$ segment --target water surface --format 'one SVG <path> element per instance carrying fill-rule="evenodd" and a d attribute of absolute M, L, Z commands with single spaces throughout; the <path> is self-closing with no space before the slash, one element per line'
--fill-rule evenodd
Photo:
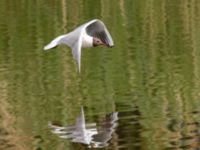
<path fill-rule="evenodd" d="M 95 123 L 95 132 L 104 125 L 107 114 L 117 113 L 117 120 L 111 121 L 114 128 L 103 128 L 104 132 L 108 131 L 109 139 L 101 149 L 159 150 L 188 149 L 195 150 L 200 149 L 200 67 L 200 0 L 179 0 L 175 1 L 165 0 L 121 0 L 117 1 L 95 0 L 52 0 L 46 1 L 40 0 L 32 1 L 20 0 L 16 1 L 0 0 L 0 108 L 0 149 L 7 150 L 46 150 L 66 150 L 89 149 L 93 146 L 63 138 L 53 132 L 48 123 L 55 123 L 59 127 L 67 127 L 74 125 L 82 107 L 84 108 L 85 122 L 89 124 Z M 82 72 L 78 75 L 76 64 L 72 58 L 71 50 L 63 45 L 48 51 L 43 51 L 43 47 L 55 37 L 68 32 L 79 25 L 95 18 L 101 19 L 107 26 L 113 38 L 115 44 L 114 48 L 99 47 L 92 49 L 83 49 L 82 54 Z"/>

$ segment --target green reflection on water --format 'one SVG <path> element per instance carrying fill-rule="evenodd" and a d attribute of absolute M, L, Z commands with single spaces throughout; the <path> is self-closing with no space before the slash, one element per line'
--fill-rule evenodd
<path fill-rule="evenodd" d="M 7 149 L 31 149 L 35 148 L 50 149 L 79 149 L 84 147 L 61 140 L 51 134 L 47 127 L 48 121 L 56 120 L 64 124 L 72 123 L 79 112 L 80 106 L 84 105 L 87 109 L 88 120 L 93 120 L 112 111 L 122 112 L 126 110 L 131 112 L 133 107 L 137 106 L 139 114 L 138 118 L 138 125 L 131 126 L 128 121 L 122 119 L 117 134 L 112 140 L 111 148 L 124 147 L 131 149 L 152 149 L 179 148 L 184 149 L 185 145 L 194 148 L 198 147 L 198 141 L 199 135 L 194 135 L 198 129 L 200 117 L 199 112 L 200 108 L 199 93 L 200 86 L 199 82 L 200 72 L 199 68 L 200 62 L 200 14 L 199 1 L 195 0 L 172 1 L 166 0 L 127 0 L 111 1 L 101 0 L 97 1 L 89 0 L 62 1 L 52 0 L 47 2 L 39 0 L 35 1 L 11 1 L 1 0 L 0 5 L 0 72 L 1 120 L 0 141 L 5 140 L 0 148 Z M 42 50 L 44 45 L 57 36 L 67 32 L 79 25 L 94 18 L 98 18 L 104 21 L 110 31 L 115 43 L 115 47 L 111 49 L 101 47 L 83 50 L 82 65 L 82 74 L 78 75 L 76 69 L 76 65 L 72 58 L 70 49 L 62 46 L 47 52 Z M 193 140 L 186 141 L 181 139 L 190 136 Z M 170 142 L 176 143 L 173 147 Z M 120 143 L 122 139 L 126 144 Z"/>

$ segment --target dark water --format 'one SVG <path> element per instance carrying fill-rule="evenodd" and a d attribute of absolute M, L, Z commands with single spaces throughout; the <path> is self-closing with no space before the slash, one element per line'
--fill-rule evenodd
<path fill-rule="evenodd" d="M 0 5 L 0 149 L 5 150 L 83 150 L 98 147 L 102 149 L 123 150 L 172 150 L 176 149 L 183 150 L 200 150 L 200 0 L 121 0 L 116 1 L 96 0 L 1 0 Z M 115 44 L 114 48 L 99 47 L 92 49 L 83 49 L 82 54 L 82 71 L 80 75 L 76 72 L 76 64 L 72 58 L 71 50 L 64 46 L 60 46 L 53 50 L 43 51 L 43 47 L 55 37 L 70 31 L 79 25 L 95 18 L 99 18 L 105 23 L 111 33 Z M 82 107 L 84 111 L 85 123 L 76 130 L 77 120 L 81 121 L 80 112 Z M 81 140 L 93 141 L 84 144 Z M 63 128 L 56 130 L 62 133 L 55 133 L 55 128 Z M 66 137 L 59 136 L 63 133 Z"/>

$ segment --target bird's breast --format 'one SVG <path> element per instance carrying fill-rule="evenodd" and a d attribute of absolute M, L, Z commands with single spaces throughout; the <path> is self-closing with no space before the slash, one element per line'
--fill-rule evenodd
<path fill-rule="evenodd" d="M 85 33 L 84 33 L 82 37 L 82 48 L 88 48 L 93 47 L 93 37 L 90 36 Z"/>

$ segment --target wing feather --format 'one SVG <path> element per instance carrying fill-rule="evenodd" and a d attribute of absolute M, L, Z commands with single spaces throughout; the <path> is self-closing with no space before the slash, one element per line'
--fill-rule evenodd
<path fill-rule="evenodd" d="M 73 56 L 76 61 L 77 61 L 78 65 L 78 71 L 80 74 L 81 68 L 81 52 L 82 42 L 83 32 L 84 34 L 85 30 L 88 35 L 100 38 L 105 44 L 109 46 L 113 46 L 114 44 L 111 36 L 103 22 L 97 19 L 92 20 L 80 26 L 73 31 L 65 35 L 62 35 L 54 39 L 54 40 L 44 47 L 44 51 L 45 50 L 55 47 L 60 44 L 64 44 L 69 46 L 70 48 L 71 46 Z"/>
<path fill-rule="evenodd" d="M 82 33 L 81 33 L 77 41 L 73 44 L 71 48 L 72 48 L 72 50 L 73 58 L 77 61 L 78 67 L 78 71 L 80 74 L 81 68 L 81 53 L 82 39 Z"/>
<path fill-rule="evenodd" d="M 115 45 L 114 44 L 111 36 L 106 27 L 102 21 L 96 19 L 96 20 L 92 22 L 86 26 L 86 31 L 88 35 L 99 38 L 107 45 L 111 47 Z"/>

